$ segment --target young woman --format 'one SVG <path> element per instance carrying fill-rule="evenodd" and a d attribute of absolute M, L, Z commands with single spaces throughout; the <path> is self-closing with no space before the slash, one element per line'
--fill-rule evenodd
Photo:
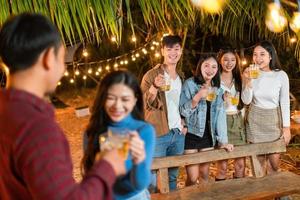
<path fill-rule="evenodd" d="M 247 142 L 254 143 L 267 142 L 276 140 L 282 136 L 287 144 L 288 144 L 291 137 L 290 130 L 290 112 L 289 89 L 289 80 L 287 75 L 281 68 L 276 51 L 271 42 L 263 41 L 256 45 L 253 52 L 253 63 L 259 66 L 259 75 L 257 79 L 251 79 L 248 67 L 244 73 L 244 87 L 242 93 L 242 99 L 245 104 L 250 104 L 247 119 L 246 128 Z M 278 154 L 271 154 L 264 156 L 260 156 L 259 159 L 263 167 L 270 173 L 278 170 L 280 155 Z"/>
<path fill-rule="evenodd" d="M 143 104 L 142 93 L 137 80 L 132 74 L 126 71 L 114 71 L 104 77 L 99 86 L 94 103 L 91 116 L 84 138 L 84 152 L 83 165 L 84 173 L 87 174 L 92 167 L 100 147 L 99 142 L 99 137 L 110 129 L 125 129 L 130 130 L 130 139 L 129 150 L 130 150 L 125 162 L 127 173 L 123 176 L 118 178 L 113 188 L 114 192 L 114 199 L 125 199 L 129 200 L 146 199 L 151 199 L 147 189 L 150 183 L 151 167 L 153 153 L 154 149 L 155 135 L 154 128 L 143 120 Z"/>
<path fill-rule="evenodd" d="M 185 138 L 185 154 L 189 154 L 209 149 L 216 146 L 223 148 L 229 151 L 233 151 L 233 145 L 229 144 L 228 143 L 226 121 L 226 115 L 222 98 L 223 94 L 223 91 L 220 87 L 220 81 L 219 66 L 216 57 L 213 55 L 205 55 L 200 60 L 197 66 L 196 72 L 194 76 L 186 80 L 183 86 L 180 101 L 180 111 L 185 120 L 187 126 L 188 132 Z M 194 184 L 198 181 L 208 181 L 209 175 L 209 170 L 210 162 L 198 165 L 190 165 L 186 167 L 188 179 L 187 180 L 186 185 L 190 185 Z M 215 92 L 216 97 L 211 101 L 206 100 L 210 89 L 210 88 L 214 87 L 218 89 Z"/>
<path fill-rule="evenodd" d="M 227 123 L 227 132 L 229 143 L 236 145 L 241 145 L 246 143 L 245 137 L 244 124 L 244 120 L 242 116 L 241 110 L 243 109 L 243 104 L 240 97 L 242 90 L 242 80 L 240 71 L 239 58 L 238 54 L 231 49 L 226 49 L 219 52 L 218 58 L 221 65 L 221 87 L 225 92 L 224 96 L 226 113 Z M 245 158 L 238 158 L 234 160 L 234 167 L 235 171 L 233 177 L 236 178 L 240 178 L 245 176 Z M 226 179 L 227 162 L 218 162 L 218 171 L 216 176 L 216 180 L 222 180 Z M 235 98 L 239 100 L 238 105 L 237 102 L 232 101 L 232 98 Z"/>

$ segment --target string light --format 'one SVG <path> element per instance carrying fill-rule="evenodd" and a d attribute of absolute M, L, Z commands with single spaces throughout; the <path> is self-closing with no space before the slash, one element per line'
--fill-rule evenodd
<path fill-rule="evenodd" d="M 90 67 L 88 70 L 89 75 L 90 74 L 92 74 L 92 69 Z"/>
<path fill-rule="evenodd" d="M 114 67 L 117 68 L 118 66 L 117 62 L 116 64 L 115 62 Z"/>
<path fill-rule="evenodd" d="M 133 41 L 131 42 L 136 42 L 137 40 L 138 39 L 134 36 L 132 36 L 131 40 Z"/>
<path fill-rule="evenodd" d="M 75 75 L 78 76 L 80 75 L 80 73 L 78 69 L 75 71 Z"/>
<path fill-rule="evenodd" d="M 108 65 L 104 68 L 108 71 L 110 70 L 110 66 Z"/>
<path fill-rule="evenodd" d="M 116 42 L 116 37 L 114 36 L 112 36 L 111 39 L 112 42 Z"/>
<path fill-rule="evenodd" d="M 226 1 L 227 0 L 191 0 L 192 4 L 196 6 L 197 7 L 202 8 L 206 11 L 210 13 L 219 13 L 224 5 Z"/>
<path fill-rule="evenodd" d="M 155 50 L 155 47 L 153 46 L 150 47 L 151 50 Z"/>
<path fill-rule="evenodd" d="M 69 76 L 69 72 L 67 71 L 65 71 L 64 74 L 64 76 L 67 76 L 65 77 Z"/>
<path fill-rule="evenodd" d="M 74 79 L 72 77 L 70 80 L 71 85 L 72 84 L 74 83 Z"/>
<path fill-rule="evenodd" d="M 120 62 L 120 65 L 123 65 L 124 63 L 124 61 L 122 59 Z"/>
<path fill-rule="evenodd" d="M 99 76 L 100 74 L 97 70 L 95 73 L 96 76 Z"/>
<path fill-rule="evenodd" d="M 275 0 L 275 2 L 268 5 L 268 10 L 266 18 L 266 25 L 268 28 L 270 30 L 274 32 L 279 32 L 283 31 L 283 30 L 287 24 L 287 20 L 284 15 L 282 10 L 281 7 L 279 0 Z"/>
<path fill-rule="evenodd" d="M 84 57 L 88 57 L 88 55 L 89 55 L 87 50 L 85 49 L 84 49 L 82 54 Z"/>
<path fill-rule="evenodd" d="M 244 57 L 241 62 L 243 66 L 244 65 L 247 65 L 247 61 Z"/>
<path fill-rule="evenodd" d="M 128 60 L 125 60 L 124 63 L 126 66 L 128 64 Z"/>
<path fill-rule="evenodd" d="M 87 78 L 87 76 L 85 74 L 83 77 L 83 80 L 86 80 Z"/>
<path fill-rule="evenodd" d="M 98 72 L 102 72 L 102 68 L 100 66 L 98 69 Z"/>
<path fill-rule="evenodd" d="M 290 37 L 290 43 L 295 43 L 297 41 L 296 37 L 292 37 L 291 39 Z"/>
<path fill-rule="evenodd" d="M 293 17 L 289 25 L 291 29 L 295 32 L 299 32 L 300 28 L 300 12 L 294 12 Z M 300 8 L 300 5 L 298 5 L 299 6 Z"/>
<path fill-rule="evenodd" d="M 140 55 L 141 54 L 137 53 L 134 55 L 138 58 Z"/>
<path fill-rule="evenodd" d="M 60 80 L 57 84 L 59 87 L 61 84 Z"/>
<path fill-rule="evenodd" d="M 135 61 L 136 59 L 136 57 L 134 56 L 132 56 L 132 61 Z"/>
<path fill-rule="evenodd" d="M 160 53 L 156 52 L 155 55 L 156 58 L 159 58 L 160 57 Z"/>
<path fill-rule="evenodd" d="M 142 51 L 145 55 L 146 54 L 148 53 L 146 49 L 144 48 L 143 47 Z"/>

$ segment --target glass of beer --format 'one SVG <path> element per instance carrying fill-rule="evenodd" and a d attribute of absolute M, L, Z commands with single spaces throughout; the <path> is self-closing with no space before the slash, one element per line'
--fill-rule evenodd
<path fill-rule="evenodd" d="M 238 92 L 237 91 L 235 95 L 231 95 L 230 98 L 230 100 L 231 104 L 237 106 L 239 103 L 240 93 Z"/>
<path fill-rule="evenodd" d="M 129 135 L 129 131 L 123 128 L 110 127 L 108 130 L 109 142 L 111 146 L 118 149 L 118 153 L 125 159 L 128 157 L 129 151 L 129 143 L 130 138 Z"/>
<path fill-rule="evenodd" d="M 255 64 L 251 64 L 249 68 L 250 77 L 251 79 L 255 79 L 258 78 L 259 74 L 259 66 Z"/>
<path fill-rule="evenodd" d="M 164 80 L 165 84 L 162 86 L 160 88 L 161 91 L 169 91 L 171 86 L 170 85 L 170 77 L 169 76 L 165 71 L 164 76 Z"/>
<path fill-rule="evenodd" d="M 206 98 L 207 101 L 214 101 L 216 97 L 216 93 L 217 89 L 216 87 L 209 87 L 208 90 L 208 94 Z"/>

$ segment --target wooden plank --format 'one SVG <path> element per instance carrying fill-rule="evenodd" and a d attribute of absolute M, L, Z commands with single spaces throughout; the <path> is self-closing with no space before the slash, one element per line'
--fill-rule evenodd
<path fill-rule="evenodd" d="M 249 158 L 251 158 L 250 161 L 251 159 L 252 170 L 254 177 L 263 177 L 264 175 L 263 168 L 260 163 L 256 155 L 253 155 Z"/>
<path fill-rule="evenodd" d="M 192 154 L 176 156 L 163 157 L 159 158 L 155 158 L 152 165 L 153 170 L 161 168 L 165 168 L 183 166 L 191 164 L 196 164 L 209 162 L 219 160 L 230 159 L 234 158 L 250 156 L 254 154 L 256 155 L 265 154 L 285 152 L 286 151 L 286 147 L 282 139 L 274 142 L 270 142 L 254 144 L 249 144 L 240 146 L 236 146 L 232 152 L 228 152 L 223 149 L 219 149 L 202 152 Z"/>
<path fill-rule="evenodd" d="M 280 172 L 260 178 L 249 177 L 240 179 L 232 179 L 215 183 L 200 187 L 199 185 L 192 186 L 167 194 L 152 194 L 151 197 L 152 200 L 199 200 L 197 199 L 206 200 L 214 200 L 218 199 L 227 200 L 246 200 L 263 199 L 267 199 L 274 198 L 291 194 L 300 193 L 300 176 L 289 172 Z"/>
<path fill-rule="evenodd" d="M 158 178 L 157 176 L 157 182 L 159 183 L 157 183 L 159 191 L 164 194 L 164 193 L 168 193 L 169 191 L 169 181 L 168 172 L 168 168 L 163 168 L 159 169 L 157 174 Z"/>

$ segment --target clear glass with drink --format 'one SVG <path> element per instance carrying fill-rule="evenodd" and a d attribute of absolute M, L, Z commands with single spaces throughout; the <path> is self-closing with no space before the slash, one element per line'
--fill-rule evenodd
<path fill-rule="evenodd" d="M 160 90 L 163 91 L 169 91 L 171 86 L 170 87 L 171 82 L 170 77 L 165 71 L 164 76 L 164 83 L 165 81 L 164 85 L 160 87 Z"/>
<path fill-rule="evenodd" d="M 251 80 L 252 79 L 257 79 L 259 75 L 259 66 L 256 64 L 251 64 L 249 67 L 249 72 Z"/>
<path fill-rule="evenodd" d="M 216 97 L 217 88 L 215 87 L 209 87 L 208 90 L 208 94 L 206 98 L 207 101 L 214 101 Z"/>
<path fill-rule="evenodd" d="M 118 148 L 118 152 L 125 160 L 128 156 L 129 152 L 129 144 L 130 146 L 129 139 L 129 135 L 127 130 L 116 128 L 109 128 L 107 132 L 107 133 L 102 134 L 99 136 L 100 154 L 100 158 L 102 157 L 105 152 L 114 148 Z"/>
<path fill-rule="evenodd" d="M 237 106 L 239 103 L 240 93 L 238 92 L 237 91 L 235 95 L 231 95 L 230 98 L 230 100 L 231 104 Z"/>

